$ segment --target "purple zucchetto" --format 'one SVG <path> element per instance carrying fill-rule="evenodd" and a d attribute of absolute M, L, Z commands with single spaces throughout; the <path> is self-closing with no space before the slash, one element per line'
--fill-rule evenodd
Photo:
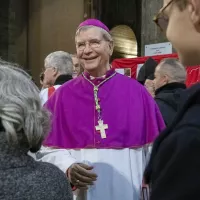
<path fill-rule="evenodd" d="M 109 33 L 109 29 L 108 28 L 105 24 L 100 21 L 96 19 L 88 19 L 84 21 L 79 25 L 77 30 L 82 27 L 87 26 L 93 26 L 98 27 L 103 29 Z"/>

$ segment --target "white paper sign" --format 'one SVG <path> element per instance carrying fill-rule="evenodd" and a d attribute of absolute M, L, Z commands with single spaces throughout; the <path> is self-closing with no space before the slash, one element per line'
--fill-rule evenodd
<path fill-rule="evenodd" d="M 169 42 L 165 42 L 167 43 L 159 43 L 155 44 L 145 45 L 145 56 L 154 56 L 158 55 L 171 54 L 172 52 L 172 44 Z"/>
<path fill-rule="evenodd" d="M 124 75 L 125 73 L 124 69 L 115 69 L 116 72 L 120 74 Z"/>

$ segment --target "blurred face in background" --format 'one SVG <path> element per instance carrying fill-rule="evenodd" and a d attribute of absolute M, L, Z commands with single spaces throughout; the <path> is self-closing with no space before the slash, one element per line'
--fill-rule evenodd
<path fill-rule="evenodd" d="M 58 73 L 58 72 L 57 68 L 50 66 L 45 62 L 44 67 L 44 77 L 43 84 L 47 86 L 51 86 L 54 85 L 55 80 Z"/>
<path fill-rule="evenodd" d="M 40 84 L 42 89 L 44 89 L 49 87 L 52 85 L 49 85 L 47 81 L 46 81 L 44 77 L 44 73 L 43 71 L 40 75 Z"/>
<path fill-rule="evenodd" d="M 154 76 L 155 76 L 154 83 L 155 90 L 156 90 L 161 87 L 167 84 L 168 83 L 168 79 L 167 75 L 161 73 L 160 71 L 160 67 L 159 64 L 156 68 Z"/>
<path fill-rule="evenodd" d="M 176 50 L 179 56 L 180 61 L 185 65 L 189 66 L 194 65 L 200 64 L 200 7 L 200 0 L 163 0 L 163 6 L 160 11 L 155 20 L 157 24 L 166 35 L 168 39 Z"/>
<path fill-rule="evenodd" d="M 73 65 L 73 78 L 76 78 L 80 73 L 80 64 L 79 59 L 75 56 L 72 57 Z"/>

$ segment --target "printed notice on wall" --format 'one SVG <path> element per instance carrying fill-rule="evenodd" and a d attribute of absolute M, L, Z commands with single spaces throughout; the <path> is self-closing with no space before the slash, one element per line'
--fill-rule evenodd
<path fill-rule="evenodd" d="M 167 43 L 159 43 L 155 44 L 145 45 L 145 56 L 154 56 L 159 55 L 172 54 L 172 44 L 169 42 L 165 42 Z"/>

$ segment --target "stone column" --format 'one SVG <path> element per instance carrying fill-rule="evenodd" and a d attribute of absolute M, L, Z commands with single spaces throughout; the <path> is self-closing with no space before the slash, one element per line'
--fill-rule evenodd
<path fill-rule="evenodd" d="M 28 56 L 27 58 L 28 45 L 28 0 L 9 0 L 9 7 L 8 14 L 9 12 L 8 25 L 8 60 L 11 61 L 18 63 L 27 69 L 28 67 Z"/>
<path fill-rule="evenodd" d="M 27 15 L 28 12 L 27 7 L 28 1 L 26 0 L 1 0 L 0 13 L 0 57 L 5 60 L 14 62 L 18 63 L 26 68 L 27 66 L 27 20 L 28 22 Z"/>
<path fill-rule="evenodd" d="M 153 20 L 153 18 L 158 12 L 163 5 L 163 0 L 142 0 L 142 14 L 141 33 L 141 55 L 144 55 L 144 49 L 145 45 L 163 42 L 167 42 L 167 40 L 163 33 L 161 33 L 161 32 L 154 23 Z"/>
<path fill-rule="evenodd" d="M 1 1 L 0 12 L 0 58 L 5 59 L 7 60 L 8 58 L 8 32 L 9 16 L 9 1 L 7 0 L 3 0 Z"/>

